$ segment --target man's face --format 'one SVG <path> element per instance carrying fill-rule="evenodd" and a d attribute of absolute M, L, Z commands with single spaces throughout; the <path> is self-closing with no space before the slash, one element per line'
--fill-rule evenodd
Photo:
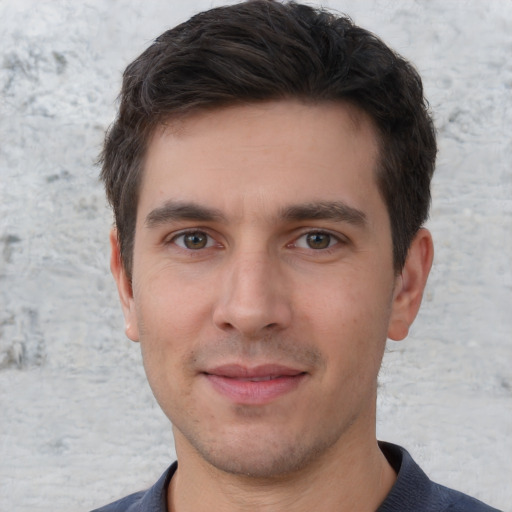
<path fill-rule="evenodd" d="M 355 109 L 342 104 L 307 105 L 286 101 L 226 108 L 196 115 L 156 132 L 149 145 L 138 207 L 133 260 L 132 288 L 121 271 L 118 277 L 130 339 L 140 340 L 146 373 L 159 404 L 173 423 L 178 456 L 186 452 L 226 472 L 264 477 L 286 474 L 355 442 L 375 438 L 376 381 L 387 335 L 393 335 L 397 278 L 393 271 L 391 232 L 387 211 L 375 181 L 377 142 L 371 123 Z"/>

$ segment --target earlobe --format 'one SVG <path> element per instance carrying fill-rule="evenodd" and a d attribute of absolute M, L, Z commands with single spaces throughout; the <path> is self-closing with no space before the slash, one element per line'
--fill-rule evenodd
<path fill-rule="evenodd" d="M 427 280 L 433 260 L 433 244 L 430 232 L 423 228 L 418 231 L 411 244 L 405 263 L 401 273 L 396 280 L 391 317 L 388 330 L 388 338 L 398 341 L 405 338 L 419 310 Z"/>
<path fill-rule="evenodd" d="M 133 341 L 139 341 L 139 337 L 137 321 L 133 296 L 132 284 L 126 273 L 122 260 L 119 243 L 117 229 L 113 228 L 110 233 L 111 256 L 110 265 L 111 271 L 116 282 L 122 308 L 125 320 L 125 330 L 127 337 Z"/>

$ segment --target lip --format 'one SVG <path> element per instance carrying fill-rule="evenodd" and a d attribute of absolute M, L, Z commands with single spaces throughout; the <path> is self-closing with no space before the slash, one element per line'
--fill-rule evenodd
<path fill-rule="evenodd" d="M 258 405 L 263 405 L 295 390 L 308 374 L 301 370 L 277 364 L 268 364 L 251 367 L 235 364 L 229 364 L 216 367 L 202 373 L 215 391 L 237 404 Z"/>

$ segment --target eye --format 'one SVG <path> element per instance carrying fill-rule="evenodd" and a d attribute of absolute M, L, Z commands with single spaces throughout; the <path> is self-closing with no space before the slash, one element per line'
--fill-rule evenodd
<path fill-rule="evenodd" d="M 200 231 L 191 231 L 182 233 L 174 237 L 172 240 L 173 243 L 182 248 L 190 250 L 198 250 L 206 248 L 213 246 L 215 242 L 209 235 L 204 232 Z"/>
<path fill-rule="evenodd" d="M 326 232 L 316 231 L 307 233 L 299 237 L 296 241 L 294 245 L 299 248 L 319 250 L 326 249 L 340 242 L 335 236 Z"/>

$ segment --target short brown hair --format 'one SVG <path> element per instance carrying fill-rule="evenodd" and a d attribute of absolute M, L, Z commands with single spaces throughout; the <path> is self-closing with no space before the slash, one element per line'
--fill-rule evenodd
<path fill-rule="evenodd" d="M 434 170 L 437 148 L 434 128 L 423 93 L 422 82 L 416 70 L 372 33 L 357 26 L 347 17 L 294 2 L 282 3 L 271 0 L 250 0 L 234 5 L 216 8 L 203 12 L 158 37 L 153 44 L 126 68 L 123 79 L 118 117 L 108 131 L 100 159 L 102 166 L 101 177 L 114 212 L 124 267 L 130 278 L 139 189 L 148 139 L 158 125 L 169 119 L 203 109 L 216 108 L 233 104 L 294 98 L 306 102 L 343 101 L 352 103 L 369 115 L 378 130 L 380 146 L 377 183 L 388 210 L 392 230 L 394 267 L 398 273 L 403 266 L 411 240 L 427 218 L 430 204 L 430 182 Z"/>

